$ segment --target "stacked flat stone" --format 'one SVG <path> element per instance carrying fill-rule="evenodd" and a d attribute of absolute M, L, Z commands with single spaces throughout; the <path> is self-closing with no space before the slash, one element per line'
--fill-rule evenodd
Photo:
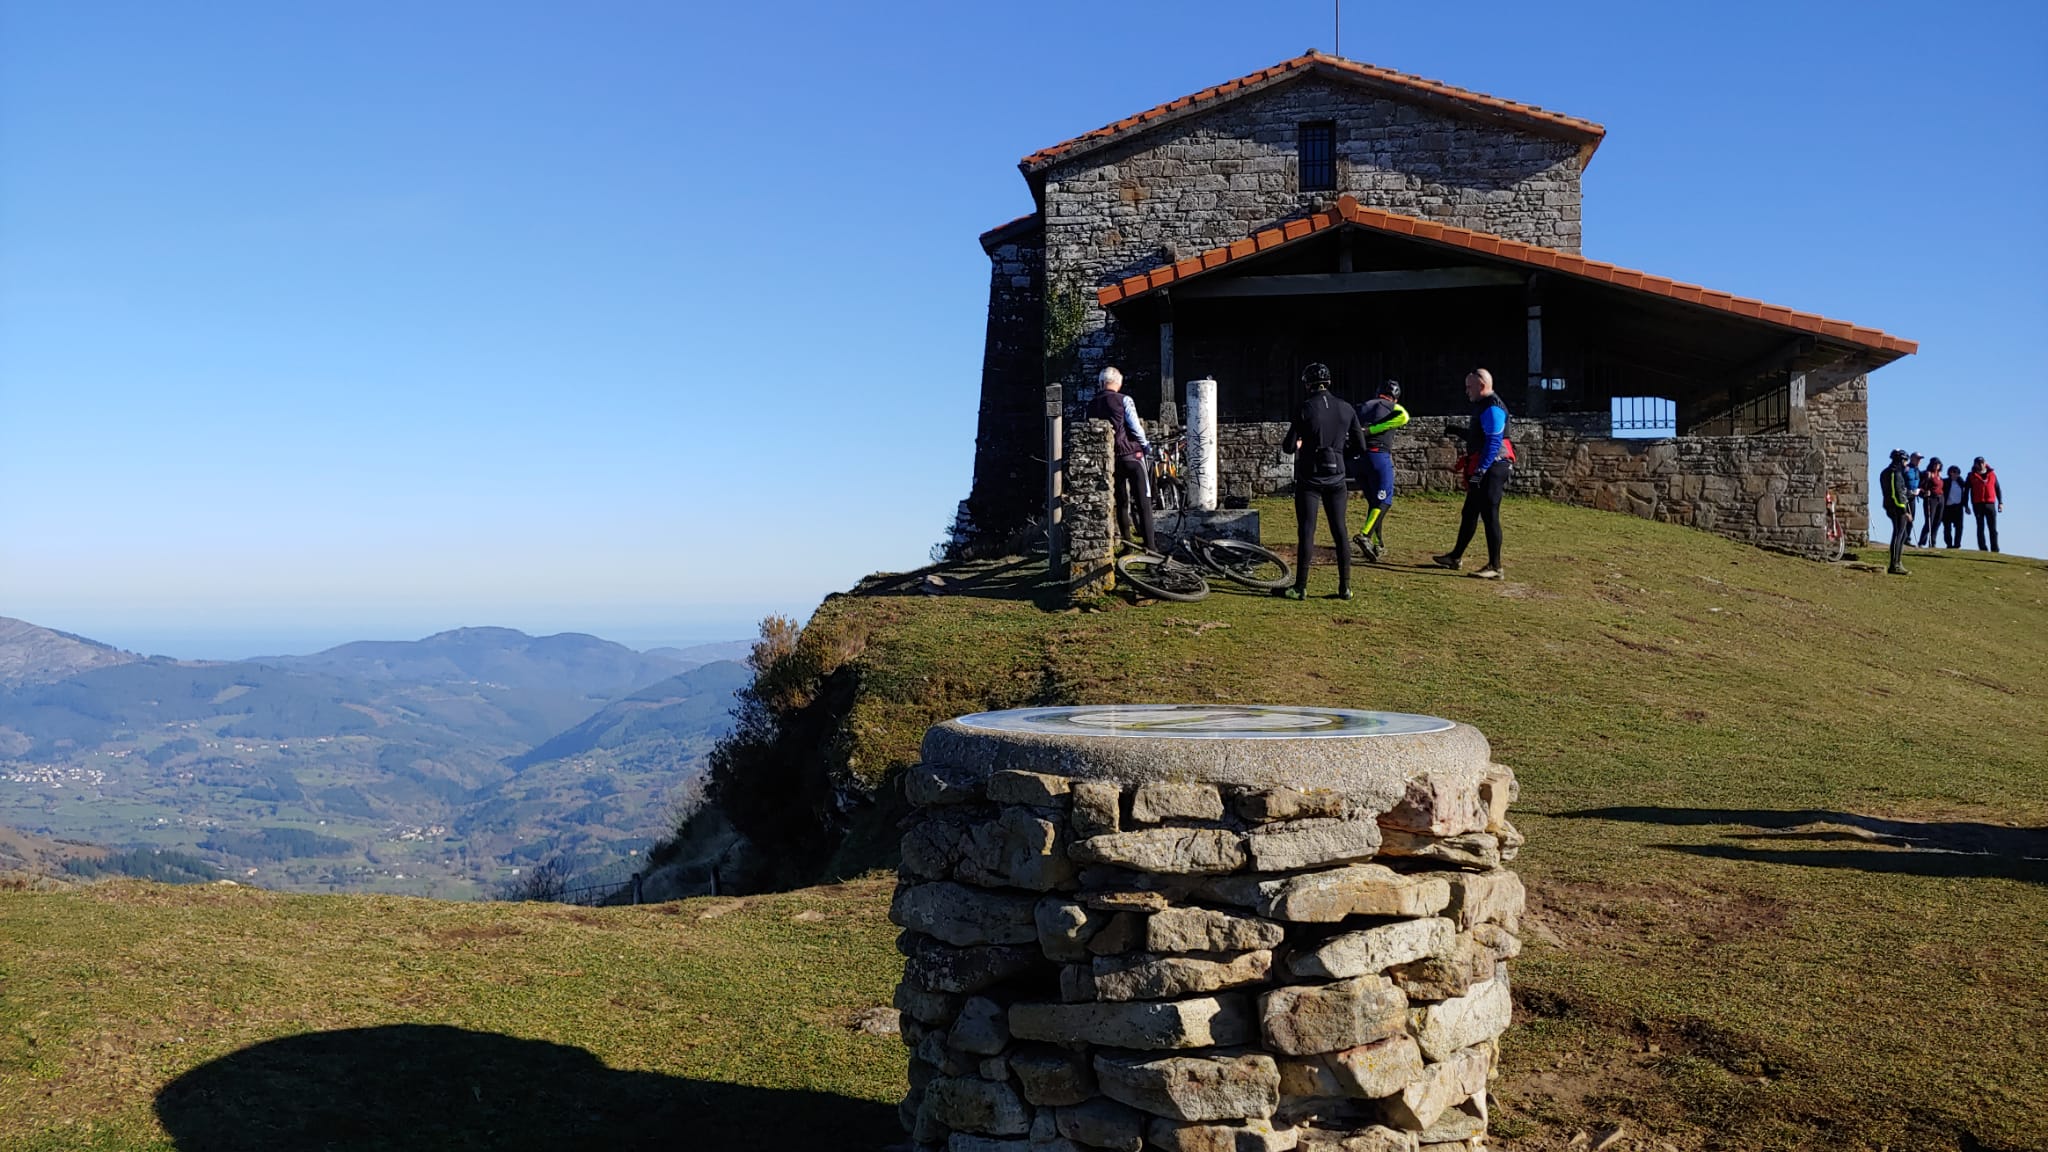
<path fill-rule="evenodd" d="M 955 1152 L 1075 1152 L 1155 1148 L 1178 1152 L 1470 1152 L 1485 1147 L 1487 1087 L 1512 1010 L 1506 962 L 1516 954 L 1522 883 L 1505 867 L 1522 842 L 1506 814 L 1516 783 L 1473 728 L 1445 723 L 1435 733 L 1331 739 L 1028 735 L 976 727 L 974 716 L 933 728 L 905 786 L 912 805 L 891 913 L 907 963 L 896 999 L 911 1060 L 901 1117 L 916 1149 Z"/>

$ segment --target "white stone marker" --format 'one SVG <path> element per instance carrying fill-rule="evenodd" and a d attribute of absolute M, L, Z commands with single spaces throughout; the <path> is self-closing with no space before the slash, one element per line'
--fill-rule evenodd
<path fill-rule="evenodd" d="M 1189 508 L 1200 511 L 1212 511 L 1217 508 L 1218 492 L 1217 383 L 1213 378 L 1205 377 L 1187 382 L 1183 418 L 1186 431 L 1186 456 L 1188 471 L 1186 490 Z"/>

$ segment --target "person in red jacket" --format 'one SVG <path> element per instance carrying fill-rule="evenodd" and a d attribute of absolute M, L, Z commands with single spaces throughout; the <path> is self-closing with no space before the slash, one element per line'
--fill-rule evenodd
<path fill-rule="evenodd" d="M 2002 510 L 2002 489 L 1994 469 L 1990 468 L 1983 457 L 1977 457 L 1967 478 L 1968 501 L 1976 520 L 1976 531 L 1979 551 L 1999 552 L 1996 515 Z"/>
<path fill-rule="evenodd" d="M 1937 548 L 1940 544 L 1944 502 L 1942 464 L 1940 457 L 1932 457 L 1923 471 L 1920 491 L 1923 502 L 1923 524 L 1917 546 L 1923 549 Z"/>

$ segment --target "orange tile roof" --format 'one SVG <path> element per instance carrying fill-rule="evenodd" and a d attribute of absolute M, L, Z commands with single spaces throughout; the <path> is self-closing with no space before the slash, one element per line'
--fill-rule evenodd
<path fill-rule="evenodd" d="M 1475 111 L 1514 120 L 1544 134 L 1557 135 L 1582 143 L 1582 167 L 1605 135 L 1604 127 L 1591 121 L 1547 110 L 1538 106 L 1495 97 L 1424 78 L 1311 50 L 1288 61 L 1180 98 L 1027 155 L 1019 163 L 1027 173 L 1177 113 L 1254 90 L 1304 71 L 1317 68 L 1396 89 L 1398 94 L 1444 101 Z"/>
<path fill-rule="evenodd" d="M 1029 232 L 1043 224 L 1038 213 L 1034 212 L 1023 215 L 983 232 L 979 237 L 979 242 L 986 249 L 1000 242 Z"/>
<path fill-rule="evenodd" d="M 1918 343 L 1854 324 L 1726 293 L 1494 235 L 1360 205 L 1348 194 L 1324 211 L 1263 230 L 1251 237 L 1133 276 L 1098 290 L 1098 303 L 1106 307 L 1164 287 L 1174 282 L 1346 223 L 1412 238 L 1778 325 L 1881 351 L 1905 356 L 1917 352 Z"/>

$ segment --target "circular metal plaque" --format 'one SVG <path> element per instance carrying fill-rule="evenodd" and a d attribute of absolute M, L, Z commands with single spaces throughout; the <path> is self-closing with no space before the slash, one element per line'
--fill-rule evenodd
<path fill-rule="evenodd" d="M 1037 735 L 1092 736 L 1226 740 L 1288 740 L 1416 735 L 1448 731 L 1455 726 L 1450 720 L 1415 714 L 1279 705 L 1234 706 L 1149 704 L 1026 708 L 973 714 L 957 718 L 959 726 L 987 731 Z"/>

